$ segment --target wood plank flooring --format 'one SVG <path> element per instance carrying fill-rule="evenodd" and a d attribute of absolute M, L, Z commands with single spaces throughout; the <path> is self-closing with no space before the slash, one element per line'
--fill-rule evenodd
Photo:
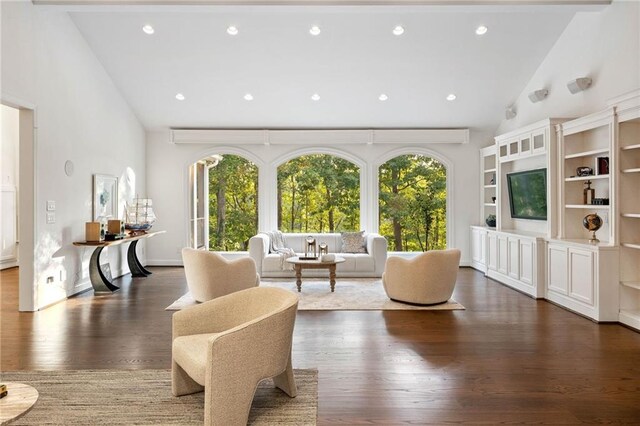
<path fill-rule="evenodd" d="M 464 311 L 371 311 L 298 312 L 294 338 L 293 367 L 319 369 L 319 424 L 353 425 L 478 424 L 640 424 L 640 333 L 614 324 L 599 325 L 544 301 L 536 301 L 484 277 L 481 273 L 463 267 L 459 274 L 454 298 L 468 309 Z M 17 313 L 17 268 L 1 271 L 0 364 L 1 371 L 48 369 L 137 369 L 170 367 L 171 313 L 163 309 L 187 290 L 182 268 L 156 267 L 152 276 L 145 279 L 126 277 L 116 280 L 123 290 L 108 296 L 94 296 L 91 291 L 36 313 Z"/>

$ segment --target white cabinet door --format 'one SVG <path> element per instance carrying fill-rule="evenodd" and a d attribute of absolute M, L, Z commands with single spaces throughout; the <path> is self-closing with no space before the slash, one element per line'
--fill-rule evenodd
<path fill-rule="evenodd" d="M 507 238 L 508 260 L 508 275 L 515 280 L 519 280 L 520 276 L 519 265 L 519 238 L 509 237 Z"/>
<path fill-rule="evenodd" d="M 571 297 L 582 302 L 592 305 L 594 304 L 594 278 L 595 274 L 594 269 L 594 253 L 590 251 L 581 250 L 574 248 L 569 248 L 569 293 Z"/>
<path fill-rule="evenodd" d="M 531 240 L 521 239 L 519 241 L 519 269 L 520 275 L 519 280 L 525 284 L 533 285 L 534 260 L 533 257 L 533 244 Z"/>
<path fill-rule="evenodd" d="M 497 268 L 498 272 L 506 275 L 508 272 L 508 237 L 504 235 L 498 235 L 498 263 Z"/>
<path fill-rule="evenodd" d="M 550 291 L 566 295 L 568 292 L 568 259 L 567 248 L 562 246 L 556 246 L 549 244 L 547 252 L 548 275 L 547 280 L 547 289 Z"/>
<path fill-rule="evenodd" d="M 475 262 L 481 262 L 481 243 L 480 230 L 472 228 L 471 233 L 471 240 L 472 260 Z"/>
<path fill-rule="evenodd" d="M 480 234 L 480 262 L 484 265 L 486 265 L 487 261 L 487 232 L 485 231 L 481 231 Z"/>
<path fill-rule="evenodd" d="M 498 243 L 497 234 L 493 233 L 488 233 L 488 251 L 487 268 L 496 271 L 498 270 Z"/>

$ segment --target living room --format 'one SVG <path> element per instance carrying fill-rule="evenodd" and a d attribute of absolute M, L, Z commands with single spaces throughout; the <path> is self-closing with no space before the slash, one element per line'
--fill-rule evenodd
<path fill-rule="evenodd" d="M 475 270 L 472 227 L 484 227 L 488 214 L 497 214 L 496 242 L 502 229 L 531 228 L 530 223 L 510 218 L 507 192 L 491 203 L 491 183 L 482 181 L 481 149 L 499 146 L 500 138 L 547 119 L 579 119 L 603 112 L 640 88 L 639 5 L 633 1 L 528 2 L 524 4 L 445 2 L 353 2 L 338 6 L 321 1 L 313 5 L 239 2 L 230 6 L 214 2 L 120 2 L 40 0 L 2 2 L 2 105 L 13 110 L 7 120 L 3 109 L 3 188 L 12 187 L 18 213 L 13 248 L 20 253 L 3 263 L 2 277 L 2 371 L 116 369 L 121 370 L 169 369 L 171 358 L 171 313 L 163 309 L 187 291 L 180 250 L 205 240 L 194 227 L 192 165 L 213 156 L 237 155 L 257 165 L 257 233 L 278 230 L 278 169 L 293 159 L 319 154 L 347 160 L 358 169 L 357 227 L 344 230 L 384 234 L 379 167 L 397 157 L 412 154 L 437 160 L 446 170 L 446 247 L 461 250 L 460 268 L 453 298 L 467 309 L 455 311 L 299 311 L 293 342 L 293 368 L 317 370 L 317 423 L 415 423 L 537 421 L 569 423 L 602 419 L 620 424 L 638 417 L 638 398 L 625 380 L 639 380 L 632 359 L 640 345 L 638 326 L 604 317 L 552 292 L 528 293 L 509 280 L 509 271 Z M 154 274 L 144 279 L 130 277 L 125 244 L 106 250 L 111 275 L 122 291 L 94 297 L 90 274 L 91 250 L 72 245 L 85 239 L 85 223 L 93 219 L 93 176 L 98 174 L 118 177 L 118 209 L 134 197 L 150 198 L 158 218 L 152 229 L 167 231 L 138 245 L 139 261 Z M 506 174 L 545 166 L 549 172 L 549 217 L 545 225 L 534 224 L 543 260 L 562 228 L 582 238 L 584 209 L 561 209 L 560 194 L 580 187 L 581 182 L 561 184 L 555 170 L 561 139 L 554 124 L 548 127 L 549 143 L 544 157 L 501 160 L 497 177 L 506 192 Z M 634 235 L 638 225 L 629 218 L 612 218 L 620 206 L 614 204 L 597 237 L 615 247 L 627 242 L 617 227 Z M 621 200 L 638 196 L 612 179 L 606 195 L 596 178 L 596 196 Z M 637 261 L 637 250 L 620 251 L 620 258 L 595 264 L 603 273 Z M 626 286 L 613 303 L 616 317 L 620 309 L 638 310 L 638 295 Z M 12 160 L 7 163 L 5 129 L 13 125 Z M 400 252 L 389 242 L 388 257 L 413 258 L 418 252 Z M 591 81 L 575 94 L 566 85 L 584 77 Z M 248 249 L 224 253 L 228 259 L 249 257 Z M 557 401 L 541 396 L 552 388 L 559 393 Z M 610 115 L 615 143 L 619 116 Z M 540 398 L 543 407 L 533 408 L 523 401 Z M 616 387 L 620 402 L 604 394 Z M 534 103 L 529 95 L 544 91 Z"/>

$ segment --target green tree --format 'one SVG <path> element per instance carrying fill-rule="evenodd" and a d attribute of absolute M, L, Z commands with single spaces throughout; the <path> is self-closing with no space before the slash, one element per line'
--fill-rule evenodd
<path fill-rule="evenodd" d="M 396 251 L 422 251 L 446 248 L 446 170 L 442 164 L 429 157 L 417 155 L 403 155 L 392 159 L 379 167 L 380 196 L 379 213 L 380 233 L 388 239 L 391 247 Z"/>
<path fill-rule="evenodd" d="M 209 244 L 210 250 L 225 251 L 243 251 L 248 249 L 248 240 L 257 233 L 258 223 L 258 205 L 257 201 L 258 187 L 258 168 L 251 162 L 239 156 L 233 155 L 218 156 L 217 164 L 211 163 L 209 170 Z"/>
<path fill-rule="evenodd" d="M 285 232 L 334 232 L 359 229 L 359 215 L 360 189 L 359 168 L 350 162 L 331 155 L 313 154 L 295 158 L 278 167 L 278 228 Z"/>

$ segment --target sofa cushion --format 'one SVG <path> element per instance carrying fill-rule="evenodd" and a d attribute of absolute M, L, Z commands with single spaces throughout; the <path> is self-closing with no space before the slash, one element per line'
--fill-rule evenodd
<path fill-rule="evenodd" d="M 337 272 L 370 272 L 375 270 L 375 262 L 372 256 L 368 254 L 364 253 L 339 253 L 337 256 L 345 258 L 345 262 L 337 265 Z"/>
<path fill-rule="evenodd" d="M 359 232 L 345 232 L 341 233 L 342 241 L 342 252 L 347 253 L 366 253 L 366 247 L 365 245 L 366 241 L 364 235 L 364 230 Z"/>

